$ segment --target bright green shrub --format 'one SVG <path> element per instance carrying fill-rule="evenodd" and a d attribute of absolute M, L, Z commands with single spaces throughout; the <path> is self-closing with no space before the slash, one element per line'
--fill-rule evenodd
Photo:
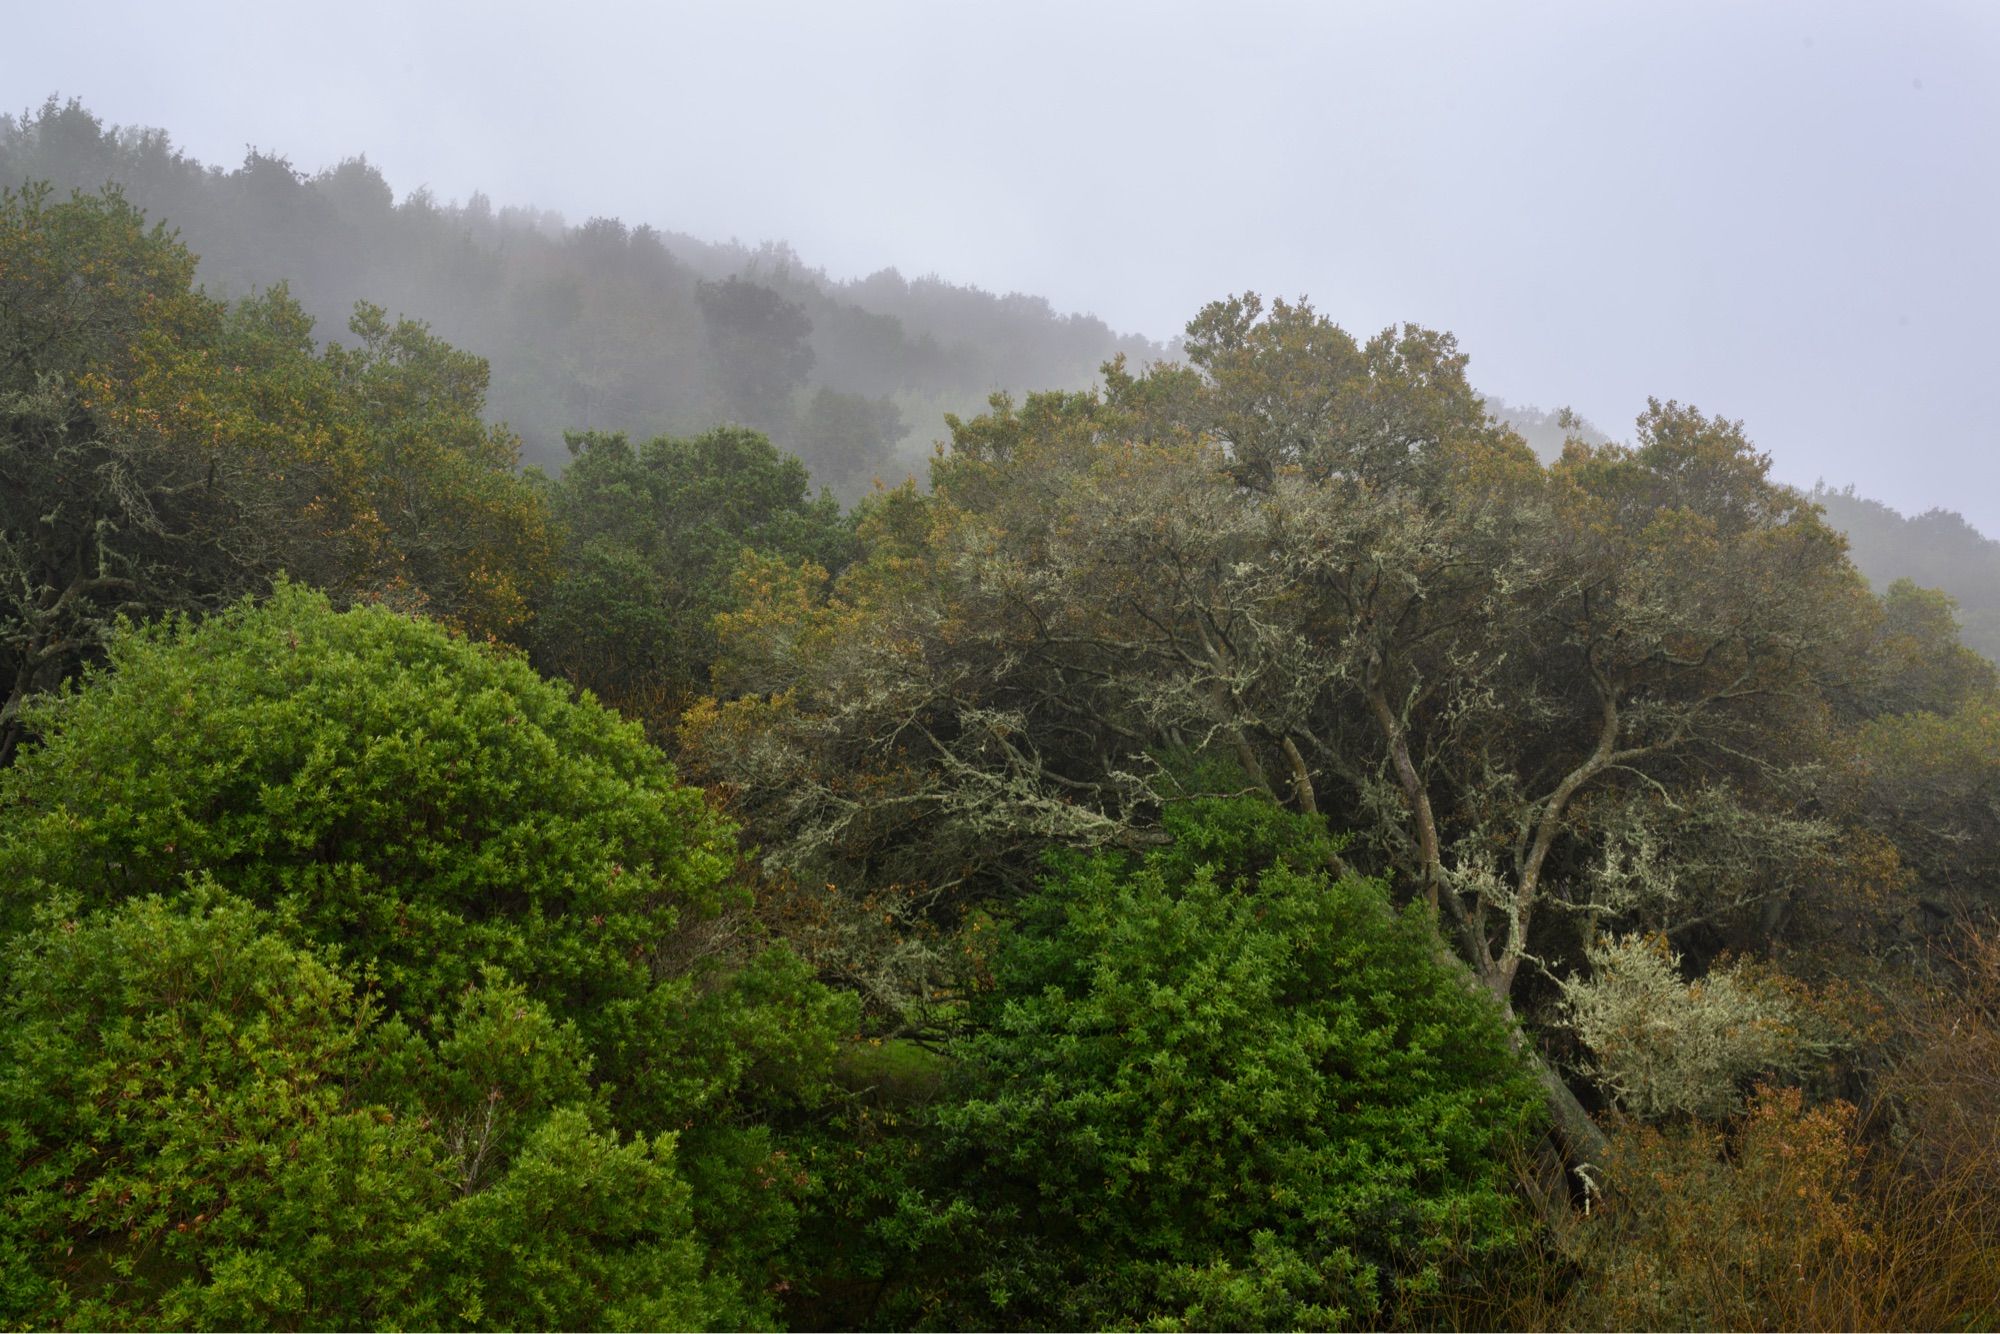
<path fill-rule="evenodd" d="M 432 1022 L 493 965 L 580 1027 L 601 1074 L 673 1116 L 709 1103 L 754 1068 L 795 1089 L 819 1077 L 832 1051 L 801 1047 L 795 1014 L 747 1024 L 698 982 L 705 968 L 728 960 L 714 919 L 743 898 L 732 886 L 733 832 L 633 726 L 541 679 L 522 661 L 381 608 L 335 613 L 319 594 L 288 586 L 263 605 L 125 636 L 89 685 L 38 706 L 30 718 L 43 740 L 0 779 L 0 793 L 13 817 L 0 842 L 12 921 L 51 888 L 72 891 L 88 904 L 177 890 L 189 873 L 205 873 L 230 892 L 275 911 L 299 935 L 373 964 L 385 1004 L 416 1022 Z M 755 1048 L 722 1065 L 670 1059 L 679 1048 L 715 1052 L 719 1027 Z M 776 961 L 750 972 L 803 980 Z"/>
<path fill-rule="evenodd" d="M 131 633 L 112 644 L 108 666 L 29 715 L 40 738 L 0 780 L 9 822 L 0 837 L 0 919 L 19 932 L 42 900 L 66 894 L 83 912 L 151 895 L 175 896 L 196 876 L 268 912 L 280 936 L 369 971 L 377 1003 L 409 1033 L 404 1049 L 386 1043 L 371 1085 L 385 1101 L 419 1089 L 444 1132 L 487 1135 L 497 1152 L 515 1153 L 540 1131 L 526 1107 L 589 1100 L 606 1127 L 652 1139 L 671 1131 L 713 1272 L 753 1294 L 768 1288 L 795 1223 L 796 1185 L 773 1127 L 817 1103 L 840 1034 L 852 1030 L 852 1004 L 820 986 L 793 955 L 759 945 L 735 881 L 735 833 L 645 740 L 638 727 L 540 677 L 522 660 L 379 607 L 336 613 L 319 594 L 284 586 L 265 604 Z M 504 1055 L 524 1104 L 488 1107 L 486 1065 Z M 443 1067 L 423 1050 L 446 1040 L 458 1044 Z"/>
<path fill-rule="evenodd" d="M 83 918 L 56 912 L 7 947 L 8 989 L 0 1001 L 0 1230 L 0 1322 L 85 1327 L 666 1326 L 699 1324 L 739 1314 L 714 1300 L 670 1138 L 622 1143 L 590 1101 L 575 1036 L 515 988 L 483 987 L 468 996 L 434 1047 L 391 1018 L 322 954 L 281 940 L 257 910 L 203 886 L 176 908 L 153 896 Z"/>
<path fill-rule="evenodd" d="M 701 1285 L 702 1249 L 691 1220 L 688 1188 L 675 1173 L 673 1136 L 664 1134 L 650 1145 L 638 1138 L 626 1143 L 593 1130 L 582 1111 L 565 1107 L 538 1124 L 510 1169 L 492 1188 L 464 1199 L 446 1218 L 452 1236 L 448 1254 L 457 1283 L 472 1283 L 480 1301 L 475 1320 L 507 1328 L 689 1329 L 739 1323 L 746 1317 L 725 1285 Z"/>
<path fill-rule="evenodd" d="M 376 963 L 385 997 L 394 1008 L 433 1012 L 492 963 L 599 1028 L 645 996 L 679 925 L 722 908 L 733 853 L 728 830 L 633 728 L 540 679 L 522 661 L 452 637 L 430 623 L 375 608 L 337 615 L 317 593 L 287 586 L 263 605 L 127 636 L 113 646 L 110 669 L 30 715 L 42 739 L 1 781 L 13 816 L 0 861 L 29 887 L 66 887 L 94 900 L 176 890 L 189 872 L 204 871 L 233 893 L 283 912 L 304 933 Z"/>
<path fill-rule="evenodd" d="M 964 1179 L 956 1192 L 962 1259 L 977 1279 L 933 1292 L 927 1318 L 1058 1326 L 1312 1327 L 1349 1325 L 1420 1303 L 1466 1264 L 1518 1236 L 1507 1150 L 1536 1118 L 1537 1090 L 1509 1048 L 1499 1015 L 1436 958 L 1433 932 L 1418 915 L 1392 913 L 1378 884 L 1328 875 L 1329 845 L 1310 823 L 1254 801 L 1210 801 L 1169 815 L 1176 845 L 1137 862 L 1107 855 L 1060 865 L 994 957 L 994 989 L 974 1003 L 976 1032 L 957 1046 L 970 1089 L 938 1115 L 947 1151 Z"/>

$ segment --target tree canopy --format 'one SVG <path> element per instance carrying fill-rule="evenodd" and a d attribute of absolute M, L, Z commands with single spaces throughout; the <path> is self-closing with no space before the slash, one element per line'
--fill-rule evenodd
<path fill-rule="evenodd" d="M 1999 1307 L 2000 672 L 1976 650 L 1978 583 L 1867 585 L 1827 516 L 1854 498 L 1782 487 L 1739 421 L 1652 400 L 1627 441 L 1478 396 L 1453 336 L 1410 325 L 1359 338 L 1306 303 L 1237 295 L 1199 311 L 1175 361 L 1109 361 L 1096 389 L 1053 386 L 952 417 L 928 485 L 873 486 L 886 439 L 965 394 L 1103 342 L 1025 297 L 995 302 L 889 274 L 837 285 L 773 249 L 749 257 L 597 218 L 582 226 L 393 194 L 362 161 L 309 179 L 267 154 L 225 174 L 56 104 L 0 128 L 0 173 L 43 161 L 133 178 L 213 229 L 203 275 L 296 274 L 225 305 L 195 287 L 195 257 L 117 193 L 0 195 L 0 1223 L 0 1324 L 59 1327 L 1947 1327 Z M 314 332 L 327 292 L 400 266 L 504 354 L 493 367 L 414 320 L 342 298 L 340 342 Z M 516 472 L 520 442 L 487 411 L 519 403 L 574 430 L 565 473 Z M 977 314 L 993 340 L 971 357 L 934 332 Z"/>
<path fill-rule="evenodd" d="M 572 436 L 572 466 L 546 489 L 552 513 L 564 532 L 563 573 L 550 586 L 539 610 L 534 649 L 539 666 L 655 721 L 691 696 L 705 691 L 716 650 L 713 618 L 734 605 L 733 574 L 744 550 L 838 570 L 853 557 L 851 525 L 826 491 L 813 498 L 804 466 L 746 428 L 721 428 L 691 439 L 658 438 L 634 447 L 622 436 Z"/>
<path fill-rule="evenodd" d="M 1650 405 L 1633 446 L 1576 444 L 1548 469 L 1487 416 L 1449 336 L 1407 327 L 1358 341 L 1306 306 L 1247 297 L 1210 306 L 1189 326 L 1189 366 L 1109 367 L 1103 395 L 1037 395 L 955 427 L 929 496 L 884 497 L 862 521 L 865 556 L 821 597 L 814 574 L 760 567 L 744 610 L 724 616 L 723 685 L 742 694 L 691 721 L 703 771 L 733 785 L 775 862 L 802 877 L 871 874 L 905 884 L 1018 883 L 1037 844 L 1129 845 L 1177 793 L 1166 753 L 1227 756 L 1245 783 L 1310 812 L 1339 808 L 1356 822 L 1356 856 L 1435 908 L 1450 945 L 1492 995 L 1511 1006 L 1531 980 L 1579 966 L 1592 931 L 1618 926 L 1659 931 L 1756 914 L 1822 865 L 1834 838 L 1810 801 L 1830 695 L 1849 673 L 1848 650 L 1877 613 L 1809 501 L 1776 483 L 1738 425 L 1672 403 Z M 1587 1148 L 1596 1134 L 1554 1071 L 1544 1072 L 1565 1124 Z"/>
<path fill-rule="evenodd" d="M 1395 914 L 1378 885 L 1328 873 L 1333 847 L 1311 818 L 1286 814 L 1259 797 L 1175 807 L 1166 824 L 1175 842 L 1137 859 L 1112 855 L 1066 859 L 992 948 L 993 987 L 978 994 L 973 1033 L 956 1046 L 965 1090 L 937 1113 L 966 1241 L 950 1298 L 956 1323 L 1177 1328 L 1344 1328 L 1416 1308 L 1518 1238 L 1506 1154 L 1537 1121 L 1538 1088 L 1509 1048 L 1501 1014 L 1438 962 L 1421 909 Z"/>
<path fill-rule="evenodd" d="M 552 541 L 542 504 L 515 473 L 515 439 L 482 423 L 485 363 L 442 344 L 417 322 L 388 323 L 379 309 L 361 306 L 351 324 L 359 345 L 315 350 L 311 323 L 282 287 L 230 308 L 193 288 L 194 258 L 164 226 L 151 226 L 115 192 L 57 202 L 36 188 L 0 197 L 0 603 L 0 761 L 18 746 L 25 701 L 96 655 L 118 617 L 218 608 L 286 571 L 346 598 L 420 607 L 477 635 L 510 636 L 523 628 L 529 591 L 545 576 Z"/>
<path fill-rule="evenodd" d="M 694 1216 L 719 1282 L 761 1301 L 761 1269 L 793 1224 L 789 1196 L 755 1186 L 774 1152 L 772 1121 L 823 1096 L 837 1034 L 852 1023 L 849 1005 L 816 985 L 788 952 L 761 944 L 745 922 L 731 831 L 632 725 L 538 677 L 526 663 L 382 606 L 335 612 L 323 595 L 282 584 L 265 603 L 119 637 L 84 686 L 41 701 L 27 715 L 41 740 L 0 777 L 11 819 L 0 840 L 10 930 L 22 933 L 45 902 L 98 915 L 208 885 L 254 907 L 291 943 L 365 972 L 372 1005 L 450 1055 L 469 995 L 517 994 L 560 1017 L 576 1070 L 541 1074 L 597 1107 L 591 1123 L 655 1138 L 677 1131 Z M 548 1152 L 598 1154 L 580 1125 L 562 1132 Z M 470 1070 L 460 1091 L 478 1113 L 486 1075 Z M 492 1313 L 499 1323 L 520 1323 L 534 1307 L 510 1304 Z M 664 1150 L 631 1149 L 636 1172 Z M 547 1209 L 530 1191 L 518 1207 Z"/>

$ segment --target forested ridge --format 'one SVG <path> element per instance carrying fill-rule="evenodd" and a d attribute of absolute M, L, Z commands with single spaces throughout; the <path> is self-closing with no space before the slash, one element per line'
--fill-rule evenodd
<path fill-rule="evenodd" d="M 1175 350 L 1019 293 L 1000 295 L 889 269 L 852 281 L 833 281 L 781 243 L 720 243 L 600 217 L 577 223 L 532 207 L 438 200 L 422 188 L 401 198 L 363 154 L 315 172 L 253 147 L 234 169 L 190 159 L 163 129 L 108 126 L 78 102 L 53 99 L 0 121 L 0 183 L 95 191 L 111 183 L 151 216 L 168 218 L 199 261 L 197 278 L 213 295 L 235 300 L 282 284 L 321 331 L 342 329 L 357 300 L 424 321 L 438 336 L 485 359 L 491 369 L 485 416 L 519 435 L 524 461 L 560 471 L 569 432 L 692 433 L 725 422 L 751 426 L 806 463 L 815 480 L 852 504 L 874 483 L 924 477 L 944 414 L 975 415 L 990 393 L 1087 388 L 1114 355 L 1142 364 Z M 1879 592 L 1904 577 L 1956 599 L 1967 644 L 2000 661 L 2000 545 L 1946 509 L 1906 518 L 1865 498 L 1821 486 L 1814 497 L 1849 540 L 1851 557 Z M 1550 461 L 1571 431 L 1596 444 L 1610 439 L 1594 424 L 1489 397 L 1488 408 Z"/>
<path fill-rule="evenodd" d="M 439 200 L 420 189 L 401 199 L 364 155 L 309 174 L 279 155 L 250 150 L 237 168 L 204 165 L 180 152 L 164 130 L 107 127 L 78 102 L 49 103 L 0 121 L 0 184 L 47 181 L 61 192 L 117 184 L 132 203 L 171 222 L 200 261 L 199 279 L 213 295 L 236 299 L 283 283 L 321 329 L 339 331 L 357 299 L 426 321 L 438 335 L 485 358 L 493 370 L 488 414 L 520 435 L 527 462 L 560 467 L 566 431 L 623 431 L 637 437 L 694 431 L 727 421 L 754 427 L 807 461 L 817 477 L 852 501 L 879 475 L 890 484 L 925 468 L 942 413 L 975 411 L 992 391 L 1085 387 L 1111 355 L 1151 358 L 1164 350 L 1086 316 L 1060 315 L 1038 297 L 996 294 L 887 270 L 850 282 L 834 282 L 780 245 L 719 244 L 599 217 L 574 224 L 536 209 Z"/>
<path fill-rule="evenodd" d="M 55 103 L 1 130 L 0 387 L 0 1323 L 22 1327 L 1579 1328 L 1991 1326 L 2000 1305 L 2000 670 L 1966 645 L 1948 592 L 1857 570 L 1857 557 L 1953 580 L 1970 630 L 1984 626 L 1978 571 L 1910 552 L 1984 549 L 1969 528 L 1780 485 L 1740 421 L 1654 400 L 1622 443 L 1569 418 L 1489 403 L 1452 335 L 1411 325 L 1356 335 L 1307 303 L 1234 294 L 1196 311 L 1172 354 L 1026 303 L 885 277 L 851 285 L 604 222 L 578 227 L 390 194 L 358 160 L 311 179 L 266 156 L 221 173 Z M 921 478 L 861 485 L 924 413 L 950 409 Z"/>

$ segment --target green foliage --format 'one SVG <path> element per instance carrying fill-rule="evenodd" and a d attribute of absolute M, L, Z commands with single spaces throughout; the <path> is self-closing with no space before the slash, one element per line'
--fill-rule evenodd
<path fill-rule="evenodd" d="M 439 1013 L 491 963 L 579 1017 L 599 1042 L 654 985 L 655 962 L 682 927 L 723 909 L 732 854 L 729 832 L 630 726 L 539 679 L 526 665 L 382 608 L 335 613 L 322 595 L 288 585 L 262 606 L 242 606 L 198 625 L 175 623 L 123 639 L 91 686 L 40 705 L 30 715 L 46 739 L 0 781 L 16 816 L 0 845 L 17 911 L 31 890 L 62 887 L 96 900 L 175 890 L 187 873 L 206 872 L 232 892 L 285 913 L 304 934 L 376 962 L 388 1003 L 411 1013 Z"/>
<path fill-rule="evenodd" d="M 1813 798 L 1840 750 L 1830 724 L 1878 612 L 1810 501 L 1778 483 L 1739 424 L 1673 402 L 1650 402 L 1630 447 L 1576 438 L 1551 468 L 1487 416 L 1452 337 L 1408 325 L 1358 339 L 1307 305 L 1243 296 L 1207 306 L 1188 327 L 1188 365 L 1107 366 L 1103 395 L 1045 393 L 957 422 L 928 497 L 885 495 L 860 524 L 866 553 L 826 589 L 798 573 L 748 565 L 743 608 L 720 618 L 724 650 L 716 678 L 737 697 L 691 712 L 683 735 L 697 772 L 726 786 L 775 870 L 865 897 L 901 886 L 962 900 L 1016 891 L 1044 846 L 1143 847 L 1158 809 L 1181 795 L 1163 755 L 1228 760 L 1242 789 L 1353 821 L 1355 862 L 1426 902 L 1451 949 L 1506 1009 L 1582 965 L 1581 944 L 1601 928 L 1753 933 L 1842 852 Z M 1550 1070 L 1544 1082 L 1571 1157 L 1588 1161 L 1602 1141 L 1586 1110 Z"/>
<path fill-rule="evenodd" d="M 205 885 L 176 907 L 152 896 L 83 917 L 61 903 L 7 947 L 8 992 L 0 1007 L 0 1239 L 9 1277 L 0 1290 L 0 1320 L 65 1327 L 344 1328 L 379 1326 L 685 1327 L 741 1317 L 708 1278 L 669 1136 L 622 1144 L 587 1097 L 577 1043 L 521 992 L 491 985 L 473 993 L 433 1046 L 390 1018 L 324 954 L 283 941 L 260 912 Z M 521 1133 L 490 1134 L 496 1117 L 524 1123 Z"/>
<path fill-rule="evenodd" d="M 1882 594 L 1880 620 L 1859 652 L 1858 688 L 1846 703 L 1854 724 L 1843 782 L 1837 791 L 1850 821 L 1893 844 L 1902 867 L 1914 876 L 1918 898 L 1940 919 L 1968 906 L 2000 904 L 2000 675 L 1991 661 L 1961 643 L 1953 598 L 1902 578 Z"/>
<path fill-rule="evenodd" d="M 385 1068 L 383 1088 L 424 1087 L 437 1123 L 465 1153 L 461 1189 L 481 1188 L 490 1159 L 535 1139 L 535 1108 L 584 1097 L 624 1132 L 680 1132 L 681 1164 L 715 1272 L 758 1290 L 793 1224 L 794 1182 L 774 1190 L 768 1163 L 782 1152 L 767 1123 L 820 1098 L 839 1033 L 852 1029 L 852 1005 L 817 986 L 799 961 L 746 935 L 731 830 L 632 725 L 538 677 L 524 662 L 379 607 L 335 613 L 322 595 L 285 585 L 263 606 L 242 605 L 197 626 L 173 621 L 115 642 L 108 669 L 30 713 L 45 740 L 0 779 L 13 818 L 0 842 L 8 919 L 18 931 L 51 894 L 92 907 L 175 893 L 196 876 L 268 911 L 288 939 L 337 950 L 368 968 L 381 1004 L 449 1056 L 454 1076 L 424 1075 L 419 1055 Z M 527 999 L 566 1019 L 552 1028 Z"/>
<path fill-rule="evenodd" d="M 674 1174 L 674 1136 L 620 1143 L 616 1137 L 595 1131 L 582 1111 L 564 1108 L 537 1125 L 504 1178 L 489 1189 L 466 1199 L 448 1218 L 454 1234 L 449 1255 L 456 1287 L 472 1286 L 479 1305 L 461 1307 L 460 1318 L 505 1327 L 649 1329 L 686 1329 L 738 1323 L 749 1314 L 725 1297 L 719 1304 L 701 1280 L 701 1246 L 693 1230 L 688 1189 Z"/>
<path fill-rule="evenodd" d="M 2000 895 L 2000 677 L 1966 646 L 1990 639 L 1992 548 L 1951 514 L 1904 521 L 1851 496 L 1779 487 L 1738 422 L 1652 401 L 1630 446 L 1531 412 L 1545 465 L 1479 400 L 1451 336 L 1406 325 L 1360 340 L 1300 302 L 1218 301 L 1188 326 L 1187 366 L 1106 367 L 1103 393 L 1044 392 L 960 422 L 928 494 L 900 486 L 845 516 L 807 467 L 852 497 L 904 428 L 897 407 L 956 405 L 1004 364 L 933 336 L 965 302 L 888 273 L 854 284 L 596 219 L 582 227 L 395 197 L 364 161 L 309 179 L 267 154 L 206 174 L 154 134 L 110 139 L 85 111 L 53 106 L 0 130 L 0 172 L 34 161 L 135 179 L 222 239 L 203 274 L 271 282 L 311 237 L 300 279 L 227 307 L 194 288 L 195 257 L 117 195 L 0 197 L 0 769 L 0 927 L 0 1324 L 87 1326 L 682 1326 L 770 1321 L 1274 1327 L 1441 1320 L 1560 1290 L 1545 1322 L 1866 1324 L 1865 1285 L 1990 1295 L 1992 1122 L 1981 1114 L 1991 1011 L 1945 1004 L 1899 1065 L 1878 1048 L 1832 1077 L 1866 1080 L 1907 1161 L 1871 1159 L 1852 1111 L 1745 1086 L 1761 1075 L 1805 1079 L 1861 1027 L 1739 948 L 1817 940 L 1816 977 L 1856 957 L 1828 944 L 1865 909 L 1875 932 Z M 517 439 L 486 424 L 488 363 L 365 302 L 323 352 L 312 319 L 382 275 L 412 276 L 506 359 L 497 401 L 592 425 L 758 424 L 641 443 L 590 430 L 560 481 L 515 476 Z M 1594 1211 L 1536 1233 L 1565 1254 L 1537 1269 L 1506 1178 L 1545 1097 Z M 630 725 L 477 641 L 504 639 L 673 740 L 766 846 L 774 901 L 751 913 L 734 830 Z M 1568 1023 L 1574 1061 L 1629 1123 L 1614 1146 L 1513 1022 L 1514 1006 Z M 1849 528 L 1863 568 L 1912 575 L 1871 599 L 1814 501 Z M 854 989 L 898 1036 L 874 1046 L 818 975 Z M 1072 322 L 1047 365 L 1105 340 Z"/>
<path fill-rule="evenodd" d="M 549 575 L 553 541 L 543 501 L 516 474 L 520 441 L 503 427 L 489 427 L 482 421 L 489 378 L 488 362 L 439 340 L 421 321 L 389 320 L 381 308 L 360 301 L 346 325 L 358 342 L 353 348 L 331 345 L 322 359 L 336 385 L 353 434 L 364 443 L 355 481 L 361 500 L 356 505 L 371 558 L 369 594 L 389 598 L 479 635 L 520 640 L 530 599 Z"/>
<path fill-rule="evenodd" d="M 1859 728 L 1854 738 L 1858 762 L 1852 775 L 1850 797 L 1860 821 L 1890 838 L 1933 902 L 1948 915 L 1954 904 L 1979 903 L 1990 909 L 2000 902 L 2000 695 L 1986 695 L 1947 713 L 1920 712 L 1879 717 Z"/>
<path fill-rule="evenodd" d="M 1895 580 L 1882 595 L 1883 616 L 1874 653 L 1881 679 L 1871 703 L 1876 711 L 1898 713 L 1922 712 L 1947 713 L 1964 704 L 2000 693 L 2000 670 L 1993 661 L 1961 643 L 1954 599 L 1939 590 L 1919 588 L 1908 579 Z"/>
<path fill-rule="evenodd" d="M 950 1319 L 1023 1325 L 1202 1327 L 1347 1326 L 1415 1305 L 1517 1235 L 1505 1155 L 1535 1121 L 1538 1092 L 1509 1046 L 1499 1013 L 1440 961 L 1421 911 L 1395 915 L 1376 883 L 1331 876 L 1323 867 L 1330 845 L 1311 822 L 1252 799 L 1198 803 L 1168 817 L 1178 845 L 1137 862 L 1113 856 L 1065 859 L 993 956 L 994 988 L 973 1000 L 973 1033 L 955 1046 L 967 1082 L 963 1098 L 937 1114 L 958 1179 L 952 1205 L 970 1274 L 929 1295 Z"/>
<path fill-rule="evenodd" d="M 513 472 L 516 440 L 482 424 L 486 364 L 433 338 L 423 326 L 363 306 L 351 324 L 360 346 L 316 351 L 311 321 L 281 286 L 230 310 L 193 288 L 194 256 L 113 192 L 53 203 L 44 189 L 0 196 L 0 765 L 16 750 L 27 700 L 97 656 L 118 618 L 218 608 L 287 570 L 345 600 L 385 600 L 423 609 L 475 634 L 497 636 L 519 631 L 530 590 L 544 577 L 550 542 L 542 503 Z"/>
<path fill-rule="evenodd" d="M 657 438 L 634 448 L 622 436 L 584 435 L 571 438 L 574 461 L 548 491 L 554 514 L 566 532 L 564 572 L 550 589 L 536 631 L 536 658 L 545 668 L 655 722 L 664 706 L 705 688 L 716 648 L 713 618 L 733 606 L 732 573 L 744 549 L 837 570 L 852 557 L 852 526 L 826 492 L 813 499 L 805 467 L 752 431 L 725 427 L 691 439 Z"/>

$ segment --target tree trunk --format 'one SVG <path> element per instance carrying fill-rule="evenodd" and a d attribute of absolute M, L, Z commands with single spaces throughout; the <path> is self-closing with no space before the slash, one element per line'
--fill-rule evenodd
<path fill-rule="evenodd" d="M 1526 1043 L 1524 1034 L 1516 1038 L 1518 1048 L 1529 1062 L 1543 1088 L 1545 1101 L 1567 1165 L 1573 1170 L 1588 1166 L 1602 1166 L 1610 1143 L 1562 1077 L 1545 1058 Z"/>
<path fill-rule="evenodd" d="M 1293 740 L 1288 735 L 1280 740 L 1291 773 L 1295 799 L 1301 811 L 1309 815 L 1317 815 L 1319 811 L 1316 795 L 1305 760 Z"/>
<path fill-rule="evenodd" d="M 1602 1164 L 1609 1146 L 1609 1140 L 1556 1069 L 1527 1038 L 1497 975 L 1491 979 L 1481 976 L 1447 944 L 1440 933 L 1438 947 L 1440 956 L 1456 966 L 1467 986 L 1494 1000 L 1501 1009 L 1510 1045 L 1530 1067 L 1542 1089 L 1544 1102 L 1565 1166 L 1572 1171 Z"/>
<path fill-rule="evenodd" d="M 9 767 L 18 748 L 22 733 L 20 714 L 27 697 L 32 677 L 32 669 L 24 664 L 4 706 L 0 706 L 0 768 Z"/>
<path fill-rule="evenodd" d="M 1423 891 L 1427 902 L 1434 911 L 1439 908 L 1442 885 L 1441 846 L 1434 814 L 1426 788 L 1409 751 L 1405 734 L 1379 685 L 1371 685 L 1366 696 L 1388 750 L 1394 771 L 1416 826 Z"/>

